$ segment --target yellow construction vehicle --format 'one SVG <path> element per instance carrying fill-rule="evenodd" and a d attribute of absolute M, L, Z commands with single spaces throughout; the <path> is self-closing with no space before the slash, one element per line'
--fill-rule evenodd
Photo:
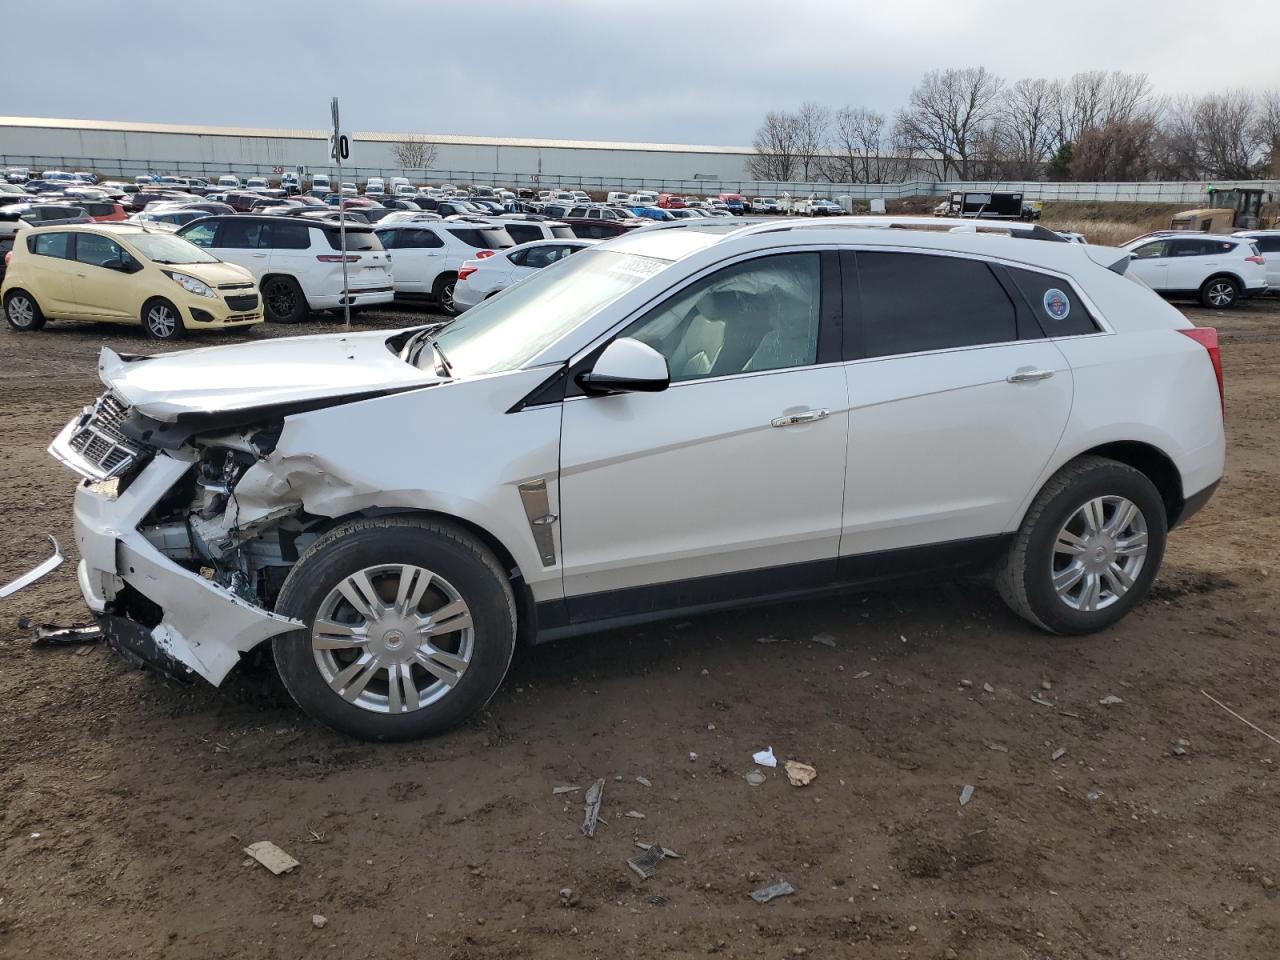
<path fill-rule="evenodd" d="M 1214 233 L 1229 233 L 1236 230 L 1257 229 L 1262 226 L 1261 209 L 1264 202 L 1270 199 L 1270 195 L 1261 188 L 1243 187 L 1217 189 L 1211 184 L 1206 187 L 1211 206 L 1178 212 L 1171 220 L 1170 229 Z"/>

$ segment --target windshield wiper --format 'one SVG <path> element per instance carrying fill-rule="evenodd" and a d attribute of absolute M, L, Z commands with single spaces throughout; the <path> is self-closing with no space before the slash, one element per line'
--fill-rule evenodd
<path fill-rule="evenodd" d="M 446 376 L 450 378 L 453 377 L 451 365 L 443 351 L 438 344 L 438 340 L 433 338 L 429 342 L 439 361 L 439 368 L 443 369 Z"/>

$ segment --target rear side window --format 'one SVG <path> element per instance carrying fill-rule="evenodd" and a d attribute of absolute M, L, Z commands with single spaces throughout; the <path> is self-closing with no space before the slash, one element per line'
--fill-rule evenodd
<path fill-rule="evenodd" d="M 273 249 L 290 250 L 307 250 L 310 246 L 309 228 L 303 223 L 282 221 L 264 225 L 261 241 L 262 245 Z"/>
<path fill-rule="evenodd" d="M 1059 278 L 1020 268 L 1006 268 L 1018 289 L 1023 295 L 1047 337 L 1085 335 L 1099 332 L 1099 327 L 1070 284 Z"/>
<path fill-rule="evenodd" d="M 512 223 L 505 226 L 507 232 L 518 245 L 524 243 L 544 238 L 540 228 L 531 224 Z"/>
<path fill-rule="evenodd" d="M 1264 254 L 1271 253 L 1280 253 L 1280 235 L 1275 236 L 1270 236 L 1253 238 L 1259 251 Z"/>
<path fill-rule="evenodd" d="M 69 242 L 70 234 L 63 232 L 41 233 L 28 238 L 28 250 L 35 255 L 63 258 L 68 258 Z"/>
<path fill-rule="evenodd" d="M 1017 340 L 1016 309 L 989 267 L 981 261 L 944 256 L 904 253 L 858 252 L 857 263 L 862 305 L 861 321 L 862 357 L 888 356 Z"/>
<path fill-rule="evenodd" d="M 561 224 L 562 225 L 554 225 L 549 228 L 553 239 L 575 239 L 576 235 L 570 226 Z"/>
<path fill-rule="evenodd" d="M 376 234 L 370 229 L 357 230 L 348 227 L 346 231 L 346 247 L 348 251 L 359 252 L 380 251 L 384 249 Z M 342 250 L 341 232 L 337 229 L 329 229 L 324 231 L 331 247 L 335 250 Z"/>
<path fill-rule="evenodd" d="M 450 233 L 465 244 L 478 249 L 505 249 L 515 245 L 509 233 L 503 228 L 476 227 L 478 228 L 450 228 Z"/>
<path fill-rule="evenodd" d="M 259 247 L 264 225 L 259 221 L 236 218 L 229 218 L 222 223 L 222 227 L 218 237 L 218 247 L 226 249 L 254 249 Z"/>

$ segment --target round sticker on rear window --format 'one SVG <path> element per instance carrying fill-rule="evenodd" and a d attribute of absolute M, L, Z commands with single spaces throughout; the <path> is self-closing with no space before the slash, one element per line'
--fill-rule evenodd
<path fill-rule="evenodd" d="M 1064 292 L 1056 288 L 1050 288 L 1043 295 L 1043 305 L 1046 312 L 1052 320 L 1061 321 L 1067 318 L 1070 312 L 1070 302 Z"/>

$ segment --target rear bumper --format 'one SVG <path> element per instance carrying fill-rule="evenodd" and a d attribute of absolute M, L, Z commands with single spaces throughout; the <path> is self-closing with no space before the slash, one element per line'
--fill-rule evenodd
<path fill-rule="evenodd" d="M 1185 498 L 1182 508 L 1175 519 L 1173 527 L 1179 526 L 1204 508 L 1217 490 L 1221 480 L 1216 480 L 1203 489 Z"/>

